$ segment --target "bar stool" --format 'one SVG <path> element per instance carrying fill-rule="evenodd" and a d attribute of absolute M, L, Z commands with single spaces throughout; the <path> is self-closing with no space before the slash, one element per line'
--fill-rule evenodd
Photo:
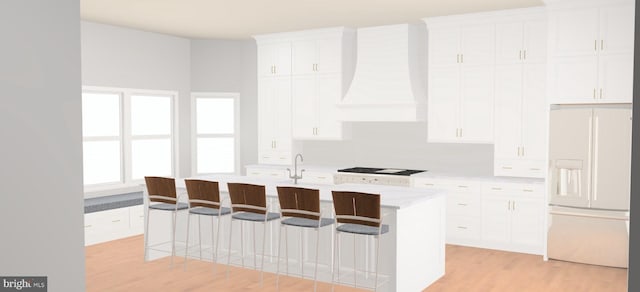
<path fill-rule="evenodd" d="M 319 228 L 333 224 L 335 220 L 328 218 L 322 218 L 320 209 L 319 190 L 294 187 L 277 187 L 281 215 L 280 230 L 285 229 L 285 250 L 287 273 L 288 276 L 288 246 L 287 227 L 290 226 L 315 229 L 317 235 L 316 240 L 316 251 L 314 277 L 314 291 L 317 291 L 317 278 L 318 252 L 320 237 Z M 279 286 L 280 251 L 281 249 L 281 233 L 279 233 L 278 244 L 277 278 L 276 282 Z M 300 244 L 301 248 L 302 276 L 304 279 L 304 264 L 303 260 L 304 248 L 301 239 Z"/>
<path fill-rule="evenodd" d="M 266 233 L 266 223 L 273 220 L 279 219 L 281 214 L 269 212 L 266 205 L 266 197 L 265 186 L 240 183 L 228 183 L 228 189 L 231 202 L 231 216 L 229 232 L 229 249 L 231 249 L 233 220 L 240 220 L 242 266 L 244 267 L 243 222 L 263 223 L 264 227 L 261 266 L 261 286 L 263 282 L 264 255 L 265 251 Z M 257 269 L 256 256 L 255 223 L 253 226 L 254 265 L 254 269 Z M 229 250 L 227 262 L 227 277 L 229 272 L 231 250 Z"/>
<path fill-rule="evenodd" d="M 149 177 L 145 177 L 146 186 L 148 191 L 148 200 L 145 224 L 145 248 L 144 259 L 147 260 L 148 254 L 148 250 L 153 248 L 148 246 L 150 214 L 152 210 L 172 212 L 172 226 L 171 241 L 172 245 L 171 250 L 171 266 L 173 266 L 173 258 L 175 255 L 176 216 L 178 211 L 187 210 L 189 206 L 185 203 L 180 203 L 179 199 L 176 195 L 175 178 L 155 177 L 147 176 Z M 165 244 L 163 242 L 155 245 Z"/>
<path fill-rule="evenodd" d="M 378 285 L 378 267 L 380 236 L 389 231 L 389 226 L 382 223 L 381 215 L 380 198 L 380 194 L 374 194 L 354 192 L 336 191 L 332 191 L 333 202 L 335 213 L 335 217 L 338 224 L 335 229 L 334 250 L 337 253 L 340 247 L 338 243 L 340 233 L 349 233 L 354 235 L 354 287 L 358 288 L 357 283 L 355 248 L 355 243 L 356 235 L 373 236 L 376 240 L 376 252 L 375 283 L 373 289 L 376 292 Z M 338 257 L 334 253 L 334 269 L 332 275 L 332 291 L 336 282 L 335 275 L 336 269 L 338 273 L 338 282 L 339 280 L 339 266 L 336 262 Z"/>
<path fill-rule="evenodd" d="M 227 215 L 231 213 L 230 209 L 222 206 L 220 198 L 219 186 L 218 182 L 192 179 L 185 179 L 186 186 L 189 199 L 189 213 L 187 219 L 186 249 L 185 254 L 184 268 L 186 271 L 186 265 L 189 246 L 189 241 L 190 221 L 191 215 L 198 215 L 198 233 L 200 260 L 202 260 L 202 247 L 200 221 L 201 216 L 207 216 L 211 217 L 211 235 L 212 257 L 212 262 L 216 265 L 217 259 L 220 234 L 220 226 L 221 216 Z M 214 244 L 214 217 L 217 218 L 218 223 L 217 225 L 215 245 Z"/>

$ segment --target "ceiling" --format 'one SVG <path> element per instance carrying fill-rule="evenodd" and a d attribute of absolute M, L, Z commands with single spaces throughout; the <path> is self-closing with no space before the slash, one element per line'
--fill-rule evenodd
<path fill-rule="evenodd" d="M 81 0 L 81 19 L 149 31 L 191 38 L 224 39 L 246 39 L 258 34 L 290 31 L 337 26 L 362 27 L 411 22 L 416 22 L 425 17 L 537 6 L 543 5 L 542 0 Z"/>

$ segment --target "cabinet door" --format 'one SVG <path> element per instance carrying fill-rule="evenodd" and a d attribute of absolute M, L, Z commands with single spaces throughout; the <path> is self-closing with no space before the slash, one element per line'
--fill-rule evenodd
<path fill-rule="evenodd" d="M 523 57 L 523 26 L 522 22 L 513 22 L 509 23 L 503 23 L 496 25 L 496 64 L 505 64 L 520 63 Z"/>
<path fill-rule="evenodd" d="M 491 24 L 489 25 L 476 25 L 465 27 L 461 30 L 461 63 L 465 65 L 493 65 L 495 60 L 495 25 Z"/>
<path fill-rule="evenodd" d="M 258 144 L 262 154 L 258 157 L 261 159 L 269 159 L 267 153 L 274 149 L 274 143 L 276 124 L 274 117 L 276 115 L 276 111 L 278 100 L 278 90 L 276 78 L 268 77 L 264 77 L 259 79 L 258 118 Z"/>
<path fill-rule="evenodd" d="M 532 20 L 524 23 L 523 30 L 524 28 L 523 45 L 523 61 L 530 63 L 543 63 L 547 61 L 547 49 L 548 51 L 547 42 L 548 37 L 547 28 L 547 20 Z"/>
<path fill-rule="evenodd" d="M 340 74 L 318 74 L 317 81 L 317 88 L 316 111 L 317 117 L 316 138 L 331 139 L 342 139 L 342 122 L 337 119 L 338 115 L 336 104 L 340 101 L 342 89 L 341 88 L 341 78 Z"/>
<path fill-rule="evenodd" d="M 463 65 L 461 71 L 461 126 L 461 136 L 463 140 L 471 142 L 484 142 L 489 143 L 493 141 L 493 112 L 494 98 L 493 93 L 494 83 L 493 74 L 494 66 L 475 66 Z"/>
<path fill-rule="evenodd" d="M 515 245 L 534 246 L 540 247 L 541 250 L 543 246 L 543 239 L 544 205 L 543 200 L 539 199 L 519 198 L 513 200 L 513 209 L 511 213 L 511 243 Z"/>
<path fill-rule="evenodd" d="M 550 27 L 549 31 L 550 35 L 549 41 L 551 42 L 550 51 L 553 56 L 569 56 L 592 55 L 597 51 L 598 27 L 598 23 L 599 13 L 597 8 L 575 8 L 570 10 L 558 11 L 552 12 L 549 23 Z"/>
<path fill-rule="evenodd" d="M 551 63 L 552 68 L 549 73 L 551 74 L 549 81 L 551 103 L 558 103 L 585 102 L 594 102 L 596 97 L 597 90 L 598 64 L 598 58 L 594 55 L 589 56 L 577 57 L 559 57 L 554 59 Z"/>
<path fill-rule="evenodd" d="M 594 153 L 593 172 L 593 190 L 591 198 L 591 207 L 606 209 L 629 210 L 630 186 L 631 148 L 631 129 L 632 125 L 630 108 L 599 108 L 594 110 L 594 136 L 593 149 Z"/>
<path fill-rule="evenodd" d="M 435 67 L 430 67 L 429 91 L 428 104 L 428 140 L 431 142 L 453 141 L 459 138 L 457 136 L 459 125 L 459 65 L 451 65 L 453 66 Z"/>
<path fill-rule="evenodd" d="M 519 64 L 514 64 L 510 65 L 496 65 L 496 72 L 495 101 L 494 148 L 494 158 L 518 158 L 520 155 L 519 148 L 522 144 L 522 102 L 522 75 L 523 65 Z M 544 95 L 539 97 L 544 101 Z"/>
<path fill-rule="evenodd" d="M 598 100 L 601 102 L 621 102 L 628 103 L 632 102 L 633 96 L 633 54 L 629 53 L 630 54 L 614 54 L 600 55 L 599 60 L 599 88 L 597 94 Z"/>
<path fill-rule="evenodd" d="M 275 120 L 274 137 L 275 135 L 275 149 L 278 151 L 290 151 L 291 149 L 292 138 L 291 117 L 291 77 L 279 77 L 275 79 L 275 85 L 277 89 L 277 94 L 274 105 L 274 116 L 271 117 Z"/>
<path fill-rule="evenodd" d="M 429 58 L 429 66 L 437 65 L 453 65 L 458 63 L 459 46 L 460 30 L 456 28 L 454 29 L 449 28 L 445 29 L 438 28 L 434 29 L 429 29 L 429 46 L 428 50 Z"/>
<path fill-rule="evenodd" d="M 601 54 L 632 53 L 634 46 L 634 13 L 635 9 L 633 4 L 627 4 L 623 5 L 619 5 L 602 7 L 600 10 L 600 25 L 599 23 L 600 33 L 599 42 Z"/>
<path fill-rule="evenodd" d="M 296 75 L 303 74 L 311 74 L 315 72 L 315 65 L 317 62 L 318 49 L 316 40 L 303 40 L 292 42 L 292 74 Z"/>
<path fill-rule="evenodd" d="M 508 243 L 510 240 L 510 220 L 509 220 L 511 213 L 510 207 L 511 201 L 502 197 L 484 196 L 482 200 L 482 240 L 487 242 L 498 243 Z"/>
<path fill-rule="evenodd" d="M 274 69 L 274 75 L 281 76 L 286 76 L 291 74 L 291 60 L 292 56 L 291 49 L 291 44 L 288 42 L 284 43 L 275 44 L 273 48 L 274 64 L 275 68 Z"/>
<path fill-rule="evenodd" d="M 317 126 L 317 111 L 318 111 L 316 103 L 317 97 L 317 85 L 315 73 L 310 75 L 304 75 L 294 76 L 292 80 L 292 119 L 293 123 L 292 126 L 293 138 L 298 139 L 304 139 L 313 138 L 315 134 L 315 129 Z"/>
<path fill-rule="evenodd" d="M 275 45 L 271 44 L 262 44 L 258 46 L 257 50 L 258 66 L 257 70 L 259 76 L 268 76 L 273 75 L 273 67 L 275 64 L 274 57 Z"/>
<path fill-rule="evenodd" d="M 341 39 L 337 38 L 331 39 L 322 39 L 318 40 L 318 56 L 316 64 L 316 71 L 319 73 L 337 73 L 342 71 L 341 64 L 342 66 L 342 44 Z"/>
<path fill-rule="evenodd" d="M 523 69 L 522 119 L 522 156 L 528 160 L 545 160 L 546 151 L 547 145 L 546 141 L 547 133 L 547 125 L 546 124 L 547 116 L 546 112 L 547 104 L 545 97 L 546 93 L 546 65 L 541 63 L 534 64 L 524 64 Z M 538 165 L 533 165 L 534 168 L 538 168 Z"/>

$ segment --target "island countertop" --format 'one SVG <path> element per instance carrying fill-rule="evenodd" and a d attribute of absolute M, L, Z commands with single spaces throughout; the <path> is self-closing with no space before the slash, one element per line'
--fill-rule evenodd
<path fill-rule="evenodd" d="M 227 183 L 243 183 L 261 185 L 265 186 L 266 195 L 272 197 L 277 197 L 277 186 L 297 187 L 313 189 L 318 189 L 320 192 L 320 201 L 331 202 L 332 198 L 331 191 L 350 191 L 377 194 L 381 195 L 381 207 L 401 209 L 411 206 L 421 201 L 436 198 L 445 194 L 437 190 L 421 189 L 406 187 L 378 185 L 350 184 L 327 185 L 325 184 L 295 184 L 290 180 L 275 179 L 230 175 L 205 175 L 186 179 L 198 179 L 219 182 L 219 187 L 221 192 L 228 192 Z M 176 179 L 176 187 L 184 189 L 185 187 L 184 179 Z"/>

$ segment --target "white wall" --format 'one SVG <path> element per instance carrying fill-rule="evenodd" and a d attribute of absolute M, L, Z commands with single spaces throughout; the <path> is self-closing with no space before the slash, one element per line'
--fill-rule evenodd
<path fill-rule="evenodd" d="M 459 144 L 427 143 L 427 127 L 425 122 L 413 122 L 377 123 L 364 122 L 362 123 L 352 123 L 352 139 L 343 141 L 307 141 L 303 143 L 303 152 L 305 159 L 305 163 L 317 165 L 358 166 L 421 169 L 462 174 L 485 175 L 493 175 L 493 144 Z"/>
<path fill-rule="evenodd" d="M 257 48 L 253 40 L 240 41 L 224 40 L 192 40 L 191 45 L 191 89 L 195 92 L 240 92 L 240 152 L 241 166 L 257 163 Z M 245 172 L 242 166 L 240 171 Z"/>
<path fill-rule="evenodd" d="M 179 111 L 178 121 L 179 129 L 179 166 L 177 176 L 190 176 L 191 165 L 190 156 L 190 74 L 190 40 L 188 39 L 97 23 L 81 21 L 82 63 L 82 84 L 88 86 L 98 86 L 178 91 L 179 97 L 178 105 Z"/>
<path fill-rule="evenodd" d="M 2 40 L 0 52 L 0 133 L 2 140 L 0 147 L 0 232 L 0 276 L 48 276 L 48 291 L 85 291 L 85 278 L 83 226 L 82 142 L 81 131 L 80 59 L 80 37 L 79 0 L 44 1 L 15 0 L 0 2 L 0 33 Z"/>

